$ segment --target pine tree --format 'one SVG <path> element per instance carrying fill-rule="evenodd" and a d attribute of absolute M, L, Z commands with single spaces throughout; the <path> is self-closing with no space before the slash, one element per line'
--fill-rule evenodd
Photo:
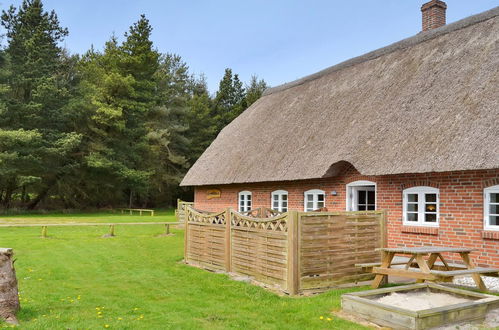
<path fill-rule="evenodd" d="M 245 91 L 246 89 L 246 106 L 249 107 L 261 97 L 263 93 L 268 87 L 266 83 L 263 79 L 258 80 L 257 76 L 253 75 L 251 78 L 250 83 L 246 86 Z"/>
<path fill-rule="evenodd" d="M 216 94 L 214 102 L 214 112 L 217 123 L 217 133 L 233 120 L 246 109 L 245 97 L 245 93 L 242 82 L 240 80 L 237 74 L 233 74 L 231 69 L 227 68 L 221 81 L 220 80 L 219 88 Z"/>
<path fill-rule="evenodd" d="M 32 166 L 26 170 L 19 168 L 20 173 L 31 174 L 11 177 L 9 185 L 6 189 L 5 200 L 11 199 L 8 195 L 21 188 L 25 194 L 26 184 L 37 183 L 31 186 L 35 193 L 35 198 L 27 204 L 29 208 L 34 208 L 75 164 L 71 154 L 78 148 L 81 137 L 69 129 L 69 118 L 66 107 L 70 97 L 71 86 L 74 82 L 63 72 L 66 59 L 62 50 L 58 45 L 67 34 L 67 29 L 60 27 L 56 12 L 46 13 L 40 0 L 24 0 L 19 9 L 12 6 L 6 11 L 2 11 L 1 22 L 6 31 L 8 46 L 6 50 L 6 66 L 9 76 L 4 82 L 5 89 L 3 95 L 5 107 L 1 114 L 0 124 L 5 134 L 12 136 L 24 135 L 33 137 L 40 133 L 43 144 L 38 146 L 32 155 L 38 160 L 36 168 Z M 25 177 L 34 178 L 27 181 Z"/>

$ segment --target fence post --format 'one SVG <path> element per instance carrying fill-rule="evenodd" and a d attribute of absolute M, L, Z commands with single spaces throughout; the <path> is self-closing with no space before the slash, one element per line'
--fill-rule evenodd
<path fill-rule="evenodd" d="M 42 230 L 41 237 L 43 238 L 47 238 L 47 228 L 46 226 L 42 226 Z"/>
<path fill-rule="evenodd" d="M 380 238 L 381 242 L 380 243 L 382 248 L 386 248 L 388 246 L 387 237 L 387 211 L 383 210 L 381 214 L 380 221 L 380 228 L 381 234 Z M 380 285 L 384 285 L 388 284 L 388 276 L 383 276 L 383 278 L 381 282 L 380 281 Z M 383 251 L 380 251 L 380 259 L 382 262 L 383 258 Z"/>
<path fill-rule="evenodd" d="M 184 234 L 184 262 L 187 263 L 188 261 L 188 251 L 189 231 L 189 213 L 190 208 L 186 206 L 185 210 L 185 214 L 184 229 L 185 227 Z"/>
<path fill-rule="evenodd" d="M 228 207 L 225 213 L 225 220 L 226 224 L 225 233 L 225 267 L 227 272 L 231 272 L 231 209 L 229 208 Z"/>
<path fill-rule="evenodd" d="M 288 217 L 287 248 L 287 268 L 287 290 L 290 295 L 294 295 L 298 294 L 299 286 L 299 270 L 298 255 L 299 251 L 298 246 L 299 242 L 298 229 L 298 211 L 288 211 Z"/>
<path fill-rule="evenodd" d="M 383 248 L 387 247 L 387 211 L 383 209 L 380 220 L 381 242 L 380 241 L 382 249 Z"/>

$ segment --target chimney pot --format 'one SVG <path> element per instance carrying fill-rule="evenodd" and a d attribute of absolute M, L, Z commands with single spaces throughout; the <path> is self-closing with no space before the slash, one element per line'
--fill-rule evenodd
<path fill-rule="evenodd" d="M 446 23 L 446 12 L 447 6 L 445 2 L 438 0 L 433 0 L 426 3 L 421 7 L 422 15 L 422 31 L 426 31 L 444 26 Z"/>

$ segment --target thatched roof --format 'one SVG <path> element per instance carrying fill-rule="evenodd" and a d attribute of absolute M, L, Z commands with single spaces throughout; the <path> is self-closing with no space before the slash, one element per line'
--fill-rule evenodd
<path fill-rule="evenodd" d="M 348 162 L 364 175 L 377 175 L 499 168 L 499 7 L 444 27 L 429 31 L 332 67 L 315 74 L 269 90 L 254 104 L 224 129 L 189 171 L 182 182 L 183 186 L 311 179 L 334 175 L 337 167 Z"/>

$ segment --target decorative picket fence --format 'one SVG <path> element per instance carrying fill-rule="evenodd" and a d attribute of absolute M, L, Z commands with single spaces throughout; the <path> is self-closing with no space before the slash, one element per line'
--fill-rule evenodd
<path fill-rule="evenodd" d="M 175 213 L 176 221 L 179 222 L 185 222 L 186 214 L 186 208 L 187 206 L 191 206 L 191 207 L 195 204 L 192 202 L 186 202 L 179 199 L 177 199 L 177 208 L 175 209 Z"/>
<path fill-rule="evenodd" d="M 372 278 L 372 274 L 365 273 L 354 264 L 380 261 L 380 255 L 374 249 L 386 246 L 385 211 L 345 212 L 301 212 L 293 211 L 275 215 L 263 209 L 243 215 L 230 209 L 217 213 L 200 212 L 188 206 L 186 211 L 184 256 L 186 263 L 214 271 L 222 271 L 250 277 L 265 286 L 293 295 L 320 292 L 347 282 L 355 282 Z M 254 214 L 271 216 L 258 218 Z"/>

